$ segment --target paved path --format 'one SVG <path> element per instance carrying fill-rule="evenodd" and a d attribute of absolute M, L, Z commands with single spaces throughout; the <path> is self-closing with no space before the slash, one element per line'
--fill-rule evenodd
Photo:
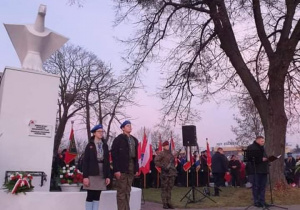
<path fill-rule="evenodd" d="M 144 202 L 146 203 L 141 205 L 141 210 L 163 210 L 162 205 L 157 203 L 148 202 Z M 246 207 L 228 207 L 226 208 L 210 208 L 207 210 L 245 210 Z M 288 206 L 282 206 L 288 208 L 288 210 L 300 210 L 300 205 L 292 205 Z M 253 206 L 249 208 L 247 209 L 249 210 L 262 210 L 262 208 L 258 208 Z M 274 206 L 275 207 L 269 207 L 269 210 L 280 210 L 283 208 L 279 208 Z M 190 210 L 197 210 L 195 209 L 187 209 Z M 203 209 L 205 208 L 200 208 Z"/>

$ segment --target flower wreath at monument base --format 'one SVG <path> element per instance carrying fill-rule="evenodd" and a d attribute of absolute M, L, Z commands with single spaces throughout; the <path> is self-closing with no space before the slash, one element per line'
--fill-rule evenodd
<path fill-rule="evenodd" d="M 9 177 L 8 181 L 6 181 L 3 185 L 3 190 L 4 188 L 6 192 L 14 194 L 22 193 L 26 194 L 26 192 L 29 192 L 33 190 L 34 186 L 32 186 L 31 182 L 33 178 L 32 175 L 29 174 L 25 172 L 16 172 L 12 174 Z"/>

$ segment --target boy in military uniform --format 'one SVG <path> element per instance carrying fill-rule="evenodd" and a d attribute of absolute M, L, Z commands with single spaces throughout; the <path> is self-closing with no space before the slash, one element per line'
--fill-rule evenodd
<path fill-rule="evenodd" d="M 138 165 L 138 156 L 137 152 L 138 144 L 138 140 L 133 136 L 131 134 L 132 129 L 130 121 L 126 120 L 121 124 L 120 128 L 122 129 L 123 133 L 116 137 L 112 145 L 112 150 L 111 150 L 113 165 L 114 176 L 116 177 L 117 191 L 117 202 L 118 210 L 130 210 L 130 204 L 129 206 L 130 198 L 131 187 L 134 177 L 134 176 L 138 175 L 139 166 Z"/>
<path fill-rule="evenodd" d="M 177 175 L 177 171 L 175 165 L 175 159 L 173 155 L 169 149 L 169 143 L 170 142 L 166 141 L 162 144 L 163 148 L 163 151 L 158 154 L 155 159 L 155 164 L 156 166 L 161 168 L 161 196 L 164 210 L 165 209 L 174 209 L 174 208 L 171 203 L 171 191 L 174 185 L 175 179 Z"/>

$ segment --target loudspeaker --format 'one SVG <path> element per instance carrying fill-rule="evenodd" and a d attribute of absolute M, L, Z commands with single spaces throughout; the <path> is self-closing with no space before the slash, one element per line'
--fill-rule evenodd
<path fill-rule="evenodd" d="M 196 128 L 196 126 L 192 125 L 191 125 L 187 125 L 189 126 L 182 126 L 183 145 L 184 146 L 197 146 Z"/>

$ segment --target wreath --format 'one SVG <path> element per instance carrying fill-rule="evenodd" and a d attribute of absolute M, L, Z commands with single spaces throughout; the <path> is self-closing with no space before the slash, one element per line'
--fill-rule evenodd
<path fill-rule="evenodd" d="M 9 193 L 10 192 L 13 194 L 23 193 L 26 194 L 26 192 L 29 192 L 33 190 L 34 186 L 32 186 L 31 182 L 33 178 L 29 173 L 23 172 L 15 172 L 9 176 L 9 178 L 3 185 L 3 189 L 7 192 Z"/>

